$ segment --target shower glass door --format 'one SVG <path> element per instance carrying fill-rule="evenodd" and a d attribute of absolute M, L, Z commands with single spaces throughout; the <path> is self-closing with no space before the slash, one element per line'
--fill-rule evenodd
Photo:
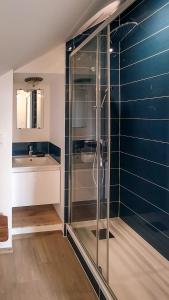
<path fill-rule="evenodd" d="M 97 101 L 96 97 L 97 91 L 96 85 L 97 55 L 97 36 L 72 56 L 70 60 L 70 79 L 71 83 L 70 108 L 70 170 L 70 186 L 71 224 L 79 239 L 95 263 L 97 263 L 97 189 L 98 185 L 97 178 L 97 151 L 96 124 L 96 109 Z"/>
<path fill-rule="evenodd" d="M 109 56 L 110 58 L 108 45 L 109 43 L 109 37 L 108 33 L 109 27 L 107 27 L 99 33 L 97 38 L 98 40 L 98 83 L 97 106 L 97 130 L 98 152 L 98 267 L 104 278 L 108 281 L 108 277 L 109 269 L 108 271 L 109 247 L 109 193 L 110 161 L 110 104 L 109 83 L 110 79 Z"/>
<path fill-rule="evenodd" d="M 109 163 L 109 140 L 108 111 L 109 103 L 108 98 L 109 94 L 107 73 L 107 29 L 100 33 L 78 50 L 75 50 L 70 57 L 70 104 L 69 127 L 69 151 L 70 175 L 69 179 L 70 221 L 71 225 L 79 240 L 105 279 L 108 279 L 108 215 L 109 207 L 108 203 Z"/>

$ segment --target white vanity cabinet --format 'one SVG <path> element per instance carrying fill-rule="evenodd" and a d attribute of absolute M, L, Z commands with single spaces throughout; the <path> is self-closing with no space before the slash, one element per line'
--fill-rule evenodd
<path fill-rule="evenodd" d="M 35 205 L 52 204 L 56 204 L 60 203 L 60 189 L 61 185 L 60 178 L 60 165 L 54 168 L 45 166 L 45 167 L 20 168 L 13 168 L 12 177 L 12 203 L 13 207 L 30 206 Z"/>

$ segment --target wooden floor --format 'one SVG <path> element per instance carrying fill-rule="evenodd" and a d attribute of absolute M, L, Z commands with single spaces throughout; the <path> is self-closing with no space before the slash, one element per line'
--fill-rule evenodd
<path fill-rule="evenodd" d="M 120 300 L 169 300 L 169 261 L 164 257 L 140 236 L 135 231 L 119 218 L 115 218 L 110 221 L 110 230 L 114 237 L 109 240 L 109 284 L 116 296 Z M 91 230 L 96 228 L 96 226 L 90 225 L 91 222 L 85 223 L 89 225 L 85 227 L 83 222 L 76 225 L 76 233 L 90 254 L 93 259 L 96 259 L 96 239 Z M 106 271 L 107 243 L 106 240 L 99 240 L 99 253 L 98 262 L 102 269 L 104 275 Z"/>
<path fill-rule="evenodd" d="M 73 252 L 67 240 L 63 237 L 62 233 L 58 231 L 59 232 L 43 233 L 37 234 L 27 238 L 14 240 L 13 243 L 14 253 L 8 254 L 0 255 L 0 299 L 3 300 L 96 300 L 97 298 L 91 286 Z"/>
<path fill-rule="evenodd" d="M 56 211 L 53 206 L 54 205 L 41 205 L 37 206 L 31 206 L 23 207 L 13 208 L 13 228 L 24 227 L 34 226 L 51 225 L 59 224 L 62 222 L 61 221 Z"/>

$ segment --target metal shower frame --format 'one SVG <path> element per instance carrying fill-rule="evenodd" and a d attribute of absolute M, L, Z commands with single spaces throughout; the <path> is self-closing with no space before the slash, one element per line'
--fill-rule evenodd
<path fill-rule="evenodd" d="M 70 81 L 69 83 L 71 87 L 72 78 L 71 73 L 71 58 L 77 53 L 88 43 L 95 37 L 104 29 L 107 27 L 107 45 L 110 45 L 110 26 L 109 24 L 114 20 L 124 11 L 132 4 L 137 0 L 126 0 L 126 2 L 122 4 L 116 12 L 104 22 L 89 36 L 75 49 L 71 52 L 69 59 L 69 75 Z M 72 147 L 71 134 L 72 122 L 72 118 L 69 117 L 69 224 L 70 224 L 71 216 L 71 211 L 72 201 L 71 203 L 72 196 L 72 192 L 70 188 L 72 182 L 71 178 L 72 168 L 71 163 L 70 150 Z M 108 80 L 107 83 L 108 89 L 107 93 L 108 101 L 108 118 L 110 121 L 110 71 L 109 73 L 110 67 L 110 56 L 109 47 L 107 47 L 107 65 L 108 63 L 107 72 L 107 76 Z M 105 284 L 112 294 L 114 300 L 116 298 L 109 286 L 109 239 L 107 234 L 107 276 L 106 280 L 102 277 L 103 280 Z M 110 170 L 110 138 L 111 132 L 110 123 L 109 121 L 108 130 L 108 169 Z M 110 189 L 109 191 L 108 189 L 108 193 L 107 214 L 107 231 L 109 234 L 109 213 L 110 193 Z M 69 115 L 70 117 L 70 113 L 72 110 L 72 90 L 73 89 L 69 88 Z M 109 190 L 110 183 L 110 171 L 109 172 L 108 181 L 108 182 L 107 186 Z M 98 86 L 99 83 L 96 83 L 96 98 L 97 98 L 99 94 L 97 90 Z M 98 268 L 98 240 L 97 243 L 97 260 L 96 265 Z M 99 196 L 98 194 L 97 205 L 97 212 L 98 210 L 99 200 Z M 99 216 L 97 213 L 97 225 L 99 221 Z M 97 120 L 99 117 L 99 113 L 97 113 Z M 99 99 L 97 99 L 97 103 L 100 103 Z M 98 139 L 99 137 L 97 135 L 97 142 L 98 144 Z M 99 111 L 99 109 L 96 110 Z"/>

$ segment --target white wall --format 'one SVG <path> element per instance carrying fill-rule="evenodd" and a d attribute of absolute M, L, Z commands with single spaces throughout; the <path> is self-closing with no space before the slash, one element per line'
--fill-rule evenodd
<path fill-rule="evenodd" d="M 61 206 L 57 205 L 56 208 L 62 220 L 63 220 L 64 216 L 63 217 L 64 209 L 64 165 L 65 143 L 65 71 L 63 67 L 62 72 L 62 74 L 57 74 L 54 79 L 51 83 L 50 88 L 51 103 L 50 116 L 50 141 L 54 144 L 61 148 Z"/>
<path fill-rule="evenodd" d="M 43 128 L 39 129 L 17 129 L 17 121 L 16 116 L 17 118 L 16 98 L 16 90 L 19 89 L 27 89 L 28 87 L 25 83 L 21 81 L 20 83 L 18 82 L 14 82 L 14 86 L 13 105 L 13 142 L 24 142 L 45 141 L 49 141 L 50 137 L 50 121 L 49 123 L 50 115 L 50 91 L 49 84 L 42 83 L 38 85 L 38 88 L 40 88 L 44 90 L 44 106 L 43 104 L 44 110 L 44 121 Z M 25 73 L 23 77 L 24 79 L 25 77 Z M 15 76 L 14 74 L 14 78 L 15 80 Z"/>
<path fill-rule="evenodd" d="M 61 74 L 63 73 L 63 69 L 65 65 L 65 45 L 63 44 L 60 45 L 54 48 L 45 54 L 39 57 L 27 64 L 16 70 L 15 73 L 42 73 L 57 74 Z"/>
<path fill-rule="evenodd" d="M 65 137 L 65 44 L 61 44 L 61 45 L 55 48 L 48 52 L 44 55 L 36 59 L 15 71 L 15 76 L 19 77 L 21 73 L 28 76 L 34 75 L 41 76 L 48 82 L 49 86 L 50 107 L 49 118 L 49 140 L 61 148 L 61 204 L 56 206 L 58 212 L 63 220 L 64 208 L 64 169 Z M 16 136 L 16 132 L 14 132 L 13 140 L 18 142 L 18 133 Z M 30 133 L 29 140 L 31 139 L 32 133 Z M 41 136 L 38 140 L 42 140 Z M 38 136 L 34 137 L 37 140 Z M 24 138 L 22 135 L 22 140 Z"/>
<path fill-rule="evenodd" d="M 13 72 L 11 71 L 0 77 L 0 213 L 8 216 L 9 228 L 9 240 L 6 242 L 0 244 L 0 248 L 8 247 L 12 247 L 11 229 L 12 225 L 12 209 L 11 186 L 11 178 L 12 156 L 12 110 L 13 88 Z"/>
<path fill-rule="evenodd" d="M 65 111 L 64 113 L 65 107 L 64 101 L 65 97 L 65 82 L 64 73 L 62 74 L 57 74 L 52 82 L 51 81 L 50 88 L 51 103 L 50 116 L 50 141 L 60 147 L 64 147 L 64 143 L 63 134 L 65 119 L 64 121 L 64 117 Z"/>

